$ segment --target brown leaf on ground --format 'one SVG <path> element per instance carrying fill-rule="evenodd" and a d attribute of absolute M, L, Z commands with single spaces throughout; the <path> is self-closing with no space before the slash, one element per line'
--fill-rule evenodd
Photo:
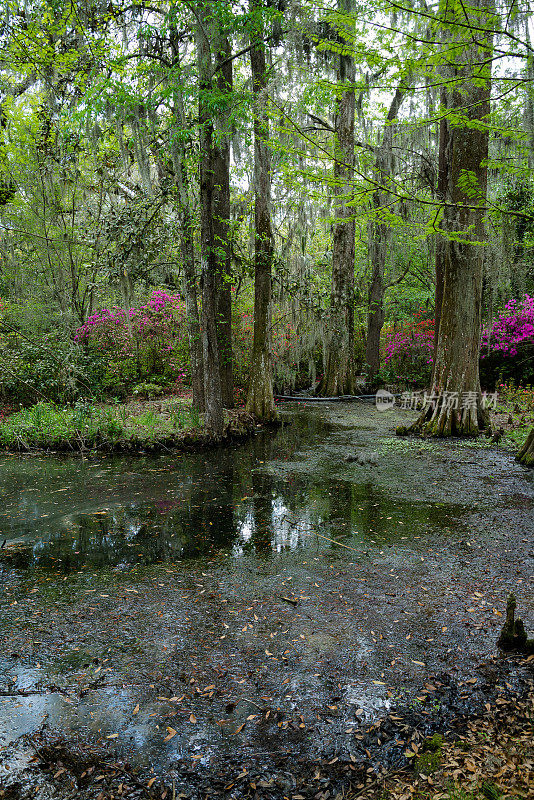
<path fill-rule="evenodd" d="M 489 798 L 534 798 L 534 691 L 524 699 L 504 702 L 500 697 L 494 705 L 485 704 L 487 710 L 484 715 L 469 722 L 466 732 L 454 741 L 445 741 L 441 750 L 439 767 L 430 775 L 415 771 L 404 771 L 386 776 L 385 780 L 376 781 L 368 787 L 347 795 L 345 800 L 408 800 L 442 800 L 448 800 L 452 797 L 465 797 L 474 800 L 485 800 Z M 416 754 L 410 751 L 408 757 L 413 758 Z M 432 788 L 429 796 L 429 784 Z"/>

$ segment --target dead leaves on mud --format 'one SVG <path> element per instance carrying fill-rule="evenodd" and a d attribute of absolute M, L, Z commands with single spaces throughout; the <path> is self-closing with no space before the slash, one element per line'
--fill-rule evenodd
<path fill-rule="evenodd" d="M 416 754 L 412 753 L 415 768 L 408 773 L 404 771 L 391 776 L 367 789 L 363 788 L 346 796 L 346 800 L 405 800 L 448 800 L 453 797 L 477 800 L 527 800 L 534 797 L 534 695 L 531 691 L 528 697 L 520 701 L 503 697 L 498 698 L 492 707 L 488 702 L 484 716 L 467 723 L 467 730 L 453 741 L 445 741 L 439 755 L 439 765 L 428 774 L 417 768 Z"/>
<path fill-rule="evenodd" d="M 169 773 L 134 769 L 127 762 L 115 760 L 106 745 L 95 746 L 54 738 L 53 733 L 44 731 L 33 737 L 34 765 L 58 791 L 56 797 L 83 800 L 225 800 L 355 800 L 492 800 L 526 800 L 534 796 L 534 662 L 531 658 L 522 663 L 523 683 L 520 692 L 506 681 L 506 673 L 512 680 L 513 670 L 501 673 L 502 690 L 493 694 L 491 701 L 481 705 L 478 717 L 458 715 L 449 720 L 434 752 L 420 728 L 424 716 L 415 716 L 410 720 L 399 711 L 353 734 L 361 746 L 361 756 L 341 752 L 311 761 L 281 750 L 267 767 L 266 754 L 255 759 L 249 755 L 245 763 L 210 764 L 199 770 L 200 761 L 178 762 Z M 397 762 L 388 768 L 382 760 L 380 742 L 400 743 L 404 741 L 402 766 Z M 454 692 L 478 692 L 471 679 L 460 683 Z M 167 725 L 166 741 L 176 736 L 176 729 Z M 437 759 L 423 760 L 429 750 Z M 437 686 L 427 685 L 425 689 L 430 693 Z"/>

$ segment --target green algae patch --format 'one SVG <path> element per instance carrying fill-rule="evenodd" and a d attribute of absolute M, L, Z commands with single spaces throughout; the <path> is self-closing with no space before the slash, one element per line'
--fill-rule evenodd
<path fill-rule="evenodd" d="M 435 734 L 424 742 L 422 754 L 415 759 L 415 771 L 419 774 L 421 773 L 427 775 L 432 774 L 440 767 L 442 759 L 442 753 L 444 742 L 444 737 L 440 734 Z"/>

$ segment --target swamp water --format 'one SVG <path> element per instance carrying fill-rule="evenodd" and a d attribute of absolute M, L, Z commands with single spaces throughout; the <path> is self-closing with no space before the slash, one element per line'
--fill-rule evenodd
<path fill-rule="evenodd" d="M 127 457 L 5 457 L 0 459 L 0 543 L 5 539 L 0 566 L 0 749 L 44 724 L 68 734 L 105 741 L 136 762 L 162 769 L 183 758 L 204 766 L 225 754 L 259 757 L 283 749 L 350 751 L 352 734 L 364 720 L 374 719 L 398 699 L 414 698 L 427 677 L 445 672 L 470 677 L 477 662 L 494 652 L 507 592 L 513 588 L 528 628 L 534 623 L 534 493 L 532 473 L 515 463 L 511 454 L 480 443 L 432 442 L 396 438 L 391 431 L 407 414 L 359 405 L 320 405 L 283 410 L 289 424 L 275 433 L 261 432 L 243 445 L 193 454 Z"/>

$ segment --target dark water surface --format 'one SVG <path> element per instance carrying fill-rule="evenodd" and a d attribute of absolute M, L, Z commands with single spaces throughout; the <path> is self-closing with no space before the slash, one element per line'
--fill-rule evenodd
<path fill-rule="evenodd" d="M 388 540 L 447 525 L 453 515 L 456 526 L 462 518 L 462 506 L 445 499 L 431 503 L 394 496 L 389 488 L 376 481 L 381 468 L 374 463 L 345 465 L 344 455 L 359 451 L 350 434 L 328 419 L 323 408 L 293 414 L 292 423 L 277 433 L 260 433 L 247 444 L 193 455 L 61 457 L 0 458 L 0 538 L 10 547 L 19 546 L 18 567 L 53 567 L 66 575 L 87 567 L 100 568 L 197 558 L 222 550 L 236 556 L 244 553 L 271 554 L 302 548 L 332 547 L 337 540 L 355 546 L 370 543 L 375 536 Z M 376 450 L 358 447 L 378 459 Z"/>
<path fill-rule="evenodd" d="M 0 747 L 37 728 L 48 714 L 49 725 L 102 737 L 117 737 L 116 745 L 156 764 L 189 755 L 206 764 L 216 751 L 273 747 L 269 732 L 253 730 L 255 714 L 270 704 L 329 728 L 329 735 L 345 742 L 347 727 L 376 714 L 441 668 L 471 673 L 473 661 L 494 651 L 506 591 L 514 587 L 527 622 L 533 619 L 534 513 L 532 473 L 516 464 L 509 453 L 477 443 L 425 442 L 395 438 L 391 430 L 406 417 L 395 410 L 382 413 L 365 406 L 323 406 L 286 411 L 289 424 L 276 432 L 260 432 L 247 443 L 191 455 L 58 457 L 5 457 L 0 459 L 0 543 L 6 540 L 0 561 L 0 691 Z M 307 737 L 308 748 L 325 736 L 317 732 Z M 216 686 L 208 699 L 195 689 Z M 164 744 L 167 725 L 179 732 Z M 362 463 L 345 461 L 346 456 L 360 455 Z"/>

